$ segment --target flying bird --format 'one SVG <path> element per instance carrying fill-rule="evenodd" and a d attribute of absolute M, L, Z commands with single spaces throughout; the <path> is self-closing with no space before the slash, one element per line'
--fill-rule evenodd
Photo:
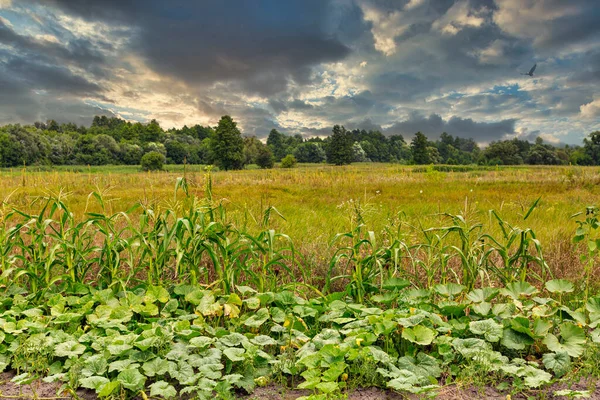
<path fill-rule="evenodd" d="M 535 70 L 537 66 L 537 62 L 529 71 L 530 72 L 525 73 L 521 73 L 521 75 L 527 75 L 532 77 Z"/>

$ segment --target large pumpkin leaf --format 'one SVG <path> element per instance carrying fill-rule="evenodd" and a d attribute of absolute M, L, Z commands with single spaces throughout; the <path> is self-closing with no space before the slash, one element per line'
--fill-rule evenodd
<path fill-rule="evenodd" d="M 110 381 L 106 378 L 102 376 L 92 376 L 90 377 L 84 378 L 79 380 L 80 386 L 84 388 L 91 389 L 97 392 L 99 392 L 102 387 Z"/>
<path fill-rule="evenodd" d="M 433 330 L 422 325 L 417 325 L 411 328 L 404 328 L 402 332 L 402 338 L 414 343 L 425 346 L 431 344 L 436 335 L 436 331 Z"/>
<path fill-rule="evenodd" d="M 545 282 L 545 286 L 548 291 L 552 293 L 569 293 L 574 291 L 574 285 L 567 280 L 561 279 L 555 279 Z"/>
<path fill-rule="evenodd" d="M 168 291 L 164 287 L 160 286 L 149 286 L 145 294 L 144 299 L 145 303 L 153 303 L 157 301 L 161 303 L 167 303 L 170 298 Z"/>
<path fill-rule="evenodd" d="M 142 369 L 145 375 L 149 377 L 159 376 L 163 375 L 167 373 L 169 369 L 169 362 L 158 357 L 146 362 L 142 365 Z"/>
<path fill-rule="evenodd" d="M 517 300 L 521 298 L 528 297 L 539 292 L 536 288 L 527 282 L 512 282 L 507 285 L 506 288 L 503 288 L 499 291 L 504 295 L 510 297 L 515 300 Z"/>
<path fill-rule="evenodd" d="M 498 342 L 503 334 L 503 326 L 492 319 L 485 319 L 487 320 L 476 321 L 472 321 L 469 325 L 469 329 L 475 334 L 480 335 L 484 335 L 485 339 L 489 342 Z"/>
<path fill-rule="evenodd" d="M 453 298 L 462 293 L 466 288 L 465 286 L 459 284 L 453 283 L 449 283 L 445 284 L 439 284 L 434 286 L 434 291 L 443 296 L 449 298 Z"/>
<path fill-rule="evenodd" d="M 129 368 L 120 372 L 117 377 L 117 381 L 121 383 L 123 387 L 132 391 L 136 392 L 142 389 L 146 380 L 145 376 L 141 374 L 137 368 Z"/>
<path fill-rule="evenodd" d="M 558 352 L 556 353 L 548 353 L 544 354 L 542 359 L 544 366 L 548 369 L 553 371 L 558 378 L 566 374 L 571 368 L 571 362 L 569 354 L 566 352 Z"/>
<path fill-rule="evenodd" d="M 583 329 L 571 323 L 562 323 L 560 327 L 560 340 L 554 334 L 548 334 L 543 342 L 548 348 L 550 350 L 557 353 L 560 352 L 567 352 L 572 357 L 578 357 L 582 355 L 584 350 L 583 346 L 586 342 L 585 333 Z"/>
<path fill-rule="evenodd" d="M 468 293 L 467 296 L 468 299 L 475 303 L 488 302 L 498 295 L 499 290 L 494 288 L 484 288 L 480 289 L 475 289 Z"/>
<path fill-rule="evenodd" d="M 84 366 L 81 371 L 82 375 L 87 377 L 96 375 L 99 376 L 103 375 L 106 372 L 108 364 L 106 358 L 101 354 L 97 354 L 85 359 Z"/>
<path fill-rule="evenodd" d="M 242 356 L 245 354 L 245 350 L 242 348 L 237 348 L 231 347 L 231 348 L 224 349 L 223 354 L 232 361 L 236 362 L 237 361 L 244 361 L 245 358 Z"/>
<path fill-rule="evenodd" d="M 171 385 L 164 381 L 158 381 L 150 385 L 150 395 L 154 397 L 162 397 L 166 399 L 170 399 L 177 396 L 177 390 Z"/>
<path fill-rule="evenodd" d="M 257 328 L 261 326 L 268 320 L 270 316 L 269 312 L 267 308 L 262 308 L 248 318 L 243 324 L 249 327 Z"/>
<path fill-rule="evenodd" d="M 84 353 L 86 349 L 86 346 L 79 343 L 73 340 L 69 340 L 56 346 L 54 350 L 55 356 L 60 357 L 76 357 Z"/>
<path fill-rule="evenodd" d="M 533 344 L 534 340 L 527 334 L 522 333 L 518 332 L 511 328 L 505 328 L 503 332 L 501 343 L 504 347 L 515 350 L 523 350 L 529 345 Z"/>

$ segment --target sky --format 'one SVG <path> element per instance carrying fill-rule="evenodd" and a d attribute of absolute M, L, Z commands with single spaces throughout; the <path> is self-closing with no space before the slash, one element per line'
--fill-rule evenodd
<path fill-rule="evenodd" d="M 197 124 L 214 126 L 225 113 L 232 116 L 244 134 L 265 138 L 271 129 L 307 137 L 328 135 L 335 123 L 349 128 L 378 129 L 387 134 L 402 134 L 408 139 L 419 130 L 434 140 L 443 132 L 484 143 L 515 137 L 531 140 L 538 136 L 551 143 L 580 144 L 583 138 L 600 127 L 600 8 L 595 0 L 129 0 L 0 0 L 0 124 L 53 120 L 89 125 L 94 115 L 116 116 L 133 121 L 158 120 L 163 128 Z M 538 64 L 533 77 L 522 75 Z"/>

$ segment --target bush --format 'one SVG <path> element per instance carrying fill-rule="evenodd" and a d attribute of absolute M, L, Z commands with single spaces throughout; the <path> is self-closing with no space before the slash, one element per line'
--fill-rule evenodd
<path fill-rule="evenodd" d="M 274 157 L 269 147 L 265 145 L 259 148 L 258 153 L 256 157 L 256 163 L 260 168 L 264 169 L 268 169 L 274 167 Z"/>
<path fill-rule="evenodd" d="M 165 162 L 165 156 L 157 151 L 152 151 L 145 154 L 141 159 L 141 166 L 144 171 L 149 171 L 162 170 Z"/>
<path fill-rule="evenodd" d="M 297 164 L 297 160 L 296 159 L 293 155 L 289 154 L 288 155 L 284 157 L 281 161 L 281 164 L 280 164 L 282 168 L 293 168 Z"/>

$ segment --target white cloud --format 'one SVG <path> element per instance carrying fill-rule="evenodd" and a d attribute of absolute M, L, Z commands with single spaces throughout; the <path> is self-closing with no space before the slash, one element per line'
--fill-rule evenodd
<path fill-rule="evenodd" d="M 60 42 L 56 36 L 48 34 L 39 34 L 34 36 L 36 40 L 41 41 L 56 43 L 60 43 Z"/>
<path fill-rule="evenodd" d="M 371 32 L 373 36 L 375 49 L 387 56 L 393 55 L 396 51 L 396 47 L 395 38 L 405 32 L 410 25 L 408 21 L 404 21 L 403 14 L 401 11 L 394 11 L 387 14 L 368 3 L 363 3 L 361 6 L 365 20 L 372 23 Z"/>
<path fill-rule="evenodd" d="M 405 10 L 409 10 L 417 8 L 424 4 L 426 0 L 410 0 L 406 5 L 404 8 Z"/>
<path fill-rule="evenodd" d="M 507 64 L 508 62 L 505 56 L 505 49 L 507 45 L 506 41 L 500 39 L 496 39 L 487 47 L 483 49 L 475 51 L 472 54 L 478 59 L 480 63 L 485 64 Z"/>
<path fill-rule="evenodd" d="M 13 26 L 10 21 L 9 21 L 1 16 L 0 17 L 0 22 L 6 26 L 7 26 L 12 29 L 13 27 Z"/>
<path fill-rule="evenodd" d="M 12 0 L 0 0 L 0 9 L 4 8 L 8 8 L 12 6 Z"/>
<path fill-rule="evenodd" d="M 441 32 L 444 34 L 454 35 L 465 27 L 480 27 L 486 22 L 486 16 L 490 11 L 485 7 L 479 10 L 472 10 L 467 2 L 468 1 L 459 1 L 452 6 L 444 15 L 433 23 L 432 28 Z"/>
<path fill-rule="evenodd" d="M 582 117 L 584 118 L 588 118 L 592 119 L 596 118 L 600 118 L 600 98 L 597 98 L 591 102 L 580 106 L 580 112 Z"/>

